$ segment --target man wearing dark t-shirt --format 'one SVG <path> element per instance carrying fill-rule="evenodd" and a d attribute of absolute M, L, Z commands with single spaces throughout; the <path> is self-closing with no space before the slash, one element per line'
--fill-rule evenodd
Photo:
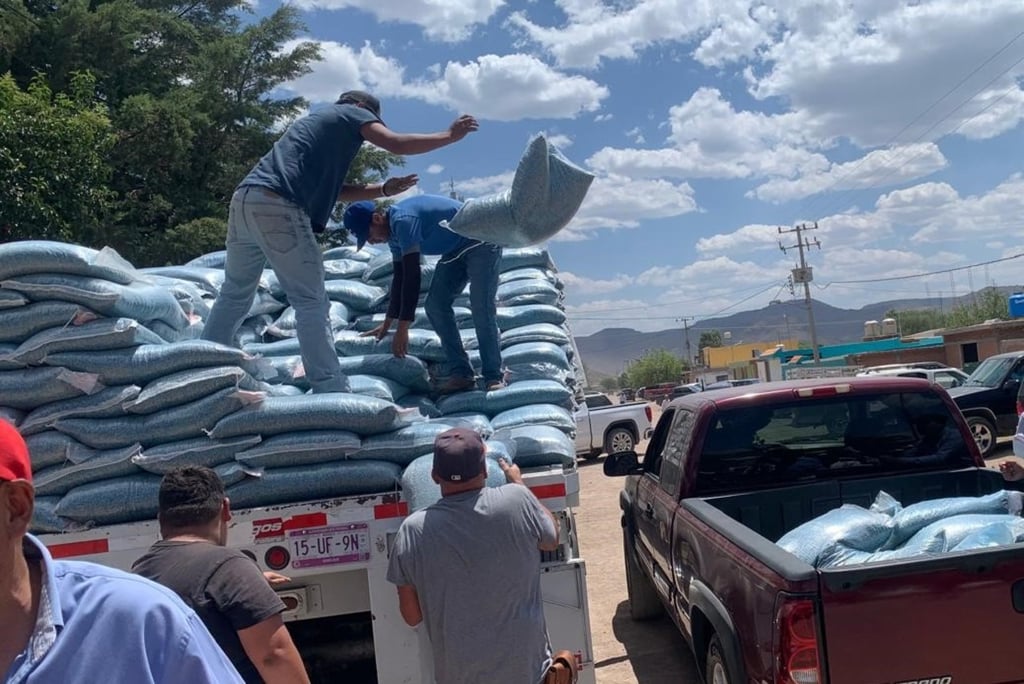
<path fill-rule="evenodd" d="M 250 558 L 239 551 L 225 547 L 230 510 L 222 482 L 214 471 L 203 467 L 185 466 L 163 476 L 159 494 L 159 518 L 162 539 L 133 564 L 133 571 L 174 591 L 194 610 L 247 683 L 301 684 L 310 682 L 300 656 L 281 617 L 285 607 L 259 568 Z"/>
<path fill-rule="evenodd" d="M 350 385 L 338 361 L 328 315 L 330 302 L 325 291 L 323 258 L 314 234 L 324 230 L 336 202 L 369 200 L 401 193 L 417 183 L 417 175 L 391 178 L 380 184 L 356 185 L 344 183 L 350 167 L 364 140 L 396 155 L 423 154 L 458 141 L 479 127 L 473 116 L 460 116 L 445 131 L 429 134 L 403 134 L 392 131 L 383 124 L 379 99 L 364 91 L 343 92 L 336 103 L 319 108 L 292 124 L 238 186 L 230 202 L 223 283 L 202 331 L 202 339 L 228 345 L 234 344 L 238 328 L 250 310 L 258 284 L 268 261 L 295 312 L 297 336 L 305 374 L 313 392 L 347 392 Z"/>

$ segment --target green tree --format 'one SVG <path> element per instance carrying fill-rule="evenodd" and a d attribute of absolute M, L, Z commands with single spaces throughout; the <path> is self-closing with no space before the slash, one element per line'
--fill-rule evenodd
<path fill-rule="evenodd" d="M 618 386 L 621 388 L 630 387 L 630 380 L 629 376 L 627 372 L 622 372 L 618 377 Z"/>
<path fill-rule="evenodd" d="M 970 302 L 956 307 L 950 312 L 947 318 L 947 327 L 962 327 L 979 324 L 991 319 L 1006 319 L 1008 315 L 1008 308 L 1007 297 L 995 288 L 985 288 Z"/>
<path fill-rule="evenodd" d="M 637 388 L 657 384 L 672 382 L 680 382 L 683 374 L 687 367 L 683 360 L 666 350 L 648 351 L 644 356 L 631 362 L 625 372 L 628 377 L 630 386 Z"/>
<path fill-rule="evenodd" d="M 894 318 L 899 321 L 899 327 L 901 335 L 910 335 L 929 330 L 941 329 L 947 325 L 947 315 L 937 309 L 923 309 L 898 311 L 894 309 L 886 312 L 885 317 Z"/>
<path fill-rule="evenodd" d="M 700 351 L 706 347 L 721 347 L 723 344 L 723 338 L 721 333 L 718 329 L 702 331 L 699 339 L 698 348 Z"/>
<path fill-rule="evenodd" d="M 103 106 L 93 102 L 94 79 L 88 74 L 80 73 L 72 75 L 67 93 L 53 93 L 41 76 L 29 83 L 27 90 L 20 89 L 11 75 L 0 76 L 0 239 L 6 240 L 26 238 L 68 240 L 99 234 L 113 197 L 106 186 L 112 172 L 103 158 L 113 143 L 111 123 Z"/>

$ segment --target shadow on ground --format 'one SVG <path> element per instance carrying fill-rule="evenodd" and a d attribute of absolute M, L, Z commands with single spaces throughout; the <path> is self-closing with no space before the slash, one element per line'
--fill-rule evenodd
<path fill-rule="evenodd" d="M 651 621 L 635 621 L 630 617 L 628 600 L 618 603 L 612 623 L 613 633 L 624 648 L 627 655 L 596 662 L 597 680 L 602 682 L 601 667 L 628 659 L 632 666 L 637 684 L 700 684 L 701 680 L 689 647 L 683 639 L 673 622 L 666 616 Z M 681 671 L 684 678 L 678 678 Z"/>

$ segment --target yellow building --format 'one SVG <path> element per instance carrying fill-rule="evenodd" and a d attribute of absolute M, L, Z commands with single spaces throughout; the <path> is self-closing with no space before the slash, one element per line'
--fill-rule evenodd
<path fill-rule="evenodd" d="M 800 342 L 796 338 L 779 342 L 762 342 L 729 344 L 718 347 L 704 347 L 703 352 L 705 365 L 711 368 L 725 368 L 734 364 L 748 362 L 756 358 L 760 353 L 772 351 L 780 345 L 787 349 L 800 349 Z"/>

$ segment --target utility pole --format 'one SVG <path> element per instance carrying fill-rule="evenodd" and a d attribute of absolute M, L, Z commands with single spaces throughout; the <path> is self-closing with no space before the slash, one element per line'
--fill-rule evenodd
<path fill-rule="evenodd" d="M 690 340 L 688 330 L 688 322 L 695 318 L 692 316 L 685 316 L 683 317 L 676 318 L 676 322 L 682 322 L 684 331 L 684 335 L 686 358 L 687 367 L 692 373 L 695 368 L 694 357 L 692 353 Z"/>
<path fill-rule="evenodd" d="M 796 233 L 796 244 L 786 246 L 779 240 L 779 247 L 785 254 L 790 249 L 797 248 L 799 252 L 799 267 L 791 270 L 792 283 L 803 283 L 805 305 L 807 309 L 814 365 L 820 365 L 820 354 L 817 337 L 809 285 L 813 278 L 813 269 L 806 264 L 805 251 L 813 247 L 820 249 L 821 245 L 817 238 L 813 238 L 813 242 L 804 236 L 804 231 L 814 230 L 818 228 L 817 221 L 813 225 L 803 224 L 798 225 L 792 229 L 785 229 L 778 227 L 778 234 Z"/>

